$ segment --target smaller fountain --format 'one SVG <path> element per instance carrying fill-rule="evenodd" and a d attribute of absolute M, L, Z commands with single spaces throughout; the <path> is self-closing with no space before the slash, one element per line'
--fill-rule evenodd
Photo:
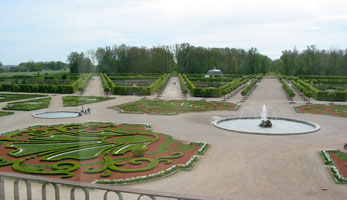
<path fill-rule="evenodd" d="M 261 118 L 262 120 L 260 124 L 259 125 L 259 126 L 264 128 L 268 128 L 272 127 L 272 122 L 268 119 L 267 118 L 266 105 L 264 104 L 262 109 Z"/>

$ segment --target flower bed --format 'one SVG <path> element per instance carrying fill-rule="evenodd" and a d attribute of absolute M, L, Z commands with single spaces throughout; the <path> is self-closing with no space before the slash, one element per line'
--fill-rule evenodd
<path fill-rule="evenodd" d="M 4 133 L 0 135 L 0 170 L 15 173 L 24 173 L 38 175 L 53 178 L 66 178 L 73 181 L 116 184 L 116 185 L 129 184 L 153 180 L 171 175 L 181 170 L 191 170 L 199 159 L 196 154 L 202 155 L 201 151 L 206 151 L 208 144 L 202 142 L 187 144 L 175 139 L 168 135 L 152 132 L 147 124 L 125 124 L 115 125 L 111 123 L 90 122 L 81 124 L 52 125 L 48 126 L 35 126 L 20 130 Z M 135 157 L 131 152 L 138 147 L 145 147 L 146 151 L 143 157 Z"/>
<path fill-rule="evenodd" d="M 114 99 L 114 97 L 106 97 L 88 96 L 63 96 L 63 101 L 64 107 L 75 106 L 77 106 L 92 103 L 104 101 L 112 99 Z"/>
<path fill-rule="evenodd" d="M 297 113 L 304 113 L 319 114 L 330 115 L 340 117 L 347 117 L 347 105 L 326 105 L 318 104 L 315 104 L 311 105 L 306 105 L 298 106 L 294 107 Z"/>
<path fill-rule="evenodd" d="M 347 183 L 347 173 L 347 154 L 342 152 L 339 150 L 321 150 L 320 155 L 326 165 L 331 165 L 327 167 L 332 177 L 336 183 L 344 184 Z"/>
<path fill-rule="evenodd" d="M 49 97 L 50 98 L 33 99 L 35 100 L 21 101 L 17 102 L 9 103 L 2 109 L 5 110 L 16 110 L 27 111 L 36 110 L 44 108 L 48 108 L 51 98 Z"/>
<path fill-rule="evenodd" d="M 149 114 L 172 115 L 189 112 L 200 112 L 204 111 L 223 110 L 237 110 L 239 106 L 233 103 L 219 102 L 198 101 L 178 100 L 172 100 L 168 101 L 162 100 L 149 100 L 144 99 L 137 101 L 123 104 L 114 106 L 109 108 L 118 110 L 123 113 L 135 113 L 140 114 L 144 113 Z M 214 108 L 216 105 L 216 109 Z"/>

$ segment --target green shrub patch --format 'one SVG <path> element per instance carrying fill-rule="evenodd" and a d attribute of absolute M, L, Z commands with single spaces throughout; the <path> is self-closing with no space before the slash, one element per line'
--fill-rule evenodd
<path fill-rule="evenodd" d="M 49 75 L 27 76 L 1 77 L 0 82 L 0 91 L 23 92 L 31 92 L 50 93 L 54 93 L 69 94 L 74 93 L 80 88 L 84 88 L 88 82 L 92 75 L 92 73 L 84 74 L 73 74 L 55 75 L 53 76 Z"/>
<path fill-rule="evenodd" d="M 29 99 L 39 97 L 43 97 L 48 95 L 38 95 L 24 94 L 4 93 L 0 93 L 0 102 L 14 101 L 16 100 Z"/>
<path fill-rule="evenodd" d="M 326 105 L 318 104 L 315 104 L 311 105 L 306 105 L 298 106 L 294 107 L 297 113 L 302 113 L 321 114 L 326 115 L 330 115 L 340 117 L 347 117 L 347 105 Z"/>
<path fill-rule="evenodd" d="M 64 107 L 75 106 L 77 106 L 92 103 L 104 101 L 112 99 L 114 99 L 114 97 L 106 97 L 88 96 L 63 96 L 63 103 Z"/>
<path fill-rule="evenodd" d="M 178 140 L 173 139 L 171 136 L 154 132 L 150 130 L 148 126 L 143 124 L 122 124 L 116 125 L 111 123 L 89 122 L 90 123 L 41 126 L 35 126 L 20 130 L 0 134 L 0 151 L 3 152 L 0 156 L 0 170 L 14 173 L 18 172 L 28 174 L 39 175 L 54 178 L 68 178 L 69 180 L 99 183 L 117 184 L 117 185 L 138 183 L 158 179 L 176 173 L 181 170 L 191 170 L 194 165 L 198 160 L 195 154 L 202 155 L 207 150 L 208 144 L 200 142 L 195 142 L 188 144 Z M 83 179 L 79 178 L 83 175 Z"/>
<path fill-rule="evenodd" d="M 14 114 L 14 112 L 8 112 L 0 111 L 0 117 L 3 116 Z"/>
<path fill-rule="evenodd" d="M 172 115 L 181 113 L 192 112 L 198 112 L 218 110 L 237 110 L 239 106 L 233 103 L 221 102 L 216 102 L 200 101 L 178 100 L 172 100 L 168 101 L 162 100 L 151 100 L 143 99 L 138 101 L 117 105 L 110 108 L 112 108 L 120 111 L 124 113 L 137 113 L 141 114 L 144 113 L 149 114 Z"/>
<path fill-rule="evenodd" d="M 5 110 L 16 110 L 27 111 L 36 110 L 44 108 L 48 108 L 50 103 L 51 98 L 49 97 L 50 98 L 33 99 L 35 100 L 21 101 L 17 102 L 9 103 L 2 109 Z"/>

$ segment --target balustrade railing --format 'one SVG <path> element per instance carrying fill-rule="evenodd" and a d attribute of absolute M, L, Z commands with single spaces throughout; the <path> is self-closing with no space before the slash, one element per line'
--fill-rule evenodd
<path fill-rule="evenodd" d="M 37 176 L 0 172 L 0 200 L 7 200 L 12 199 L 17 200 L 21 199 L 34 200 L 40 199 L 45 200 L 49 199 L 62 200 L 68 199 L 73 200 L 88 200 L 90 199 L 95 200 L 100 199 L 107 200 L 111 198 L 109 196 L 113 195 L 111 199 L 128 200 L 134 199 L 141 200 L 149 199 L 152 200 L 169 200 L 173 199 L 180 200 L 230 200 L 230 198 L 218 197 L 210 197 L 190 195 L 156 191 L 137 189 L 125 187 L 86 183 L 76 182 L 58 179 L 54 179 Z"/>

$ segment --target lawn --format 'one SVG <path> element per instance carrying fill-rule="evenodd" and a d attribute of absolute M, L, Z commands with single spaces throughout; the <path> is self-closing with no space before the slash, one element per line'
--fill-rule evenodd
<path fill-rule="evenodd" d="M 112 99 L 114 99 L 114 97 L 106 97 L 88 96 L 65 96 L 64 95 L 63 100 L 64 107 L 75 106 L 77 106 L 87 104 L 104 101 Z"/>
<path fill-rule="evenodd" d="M 0 102 L 12 101 L 17 100 L 28 99 L 32 98 L 41 97 L 48 96 L 46 95 L 38 95 L 26 94 L 22 94 L 6 93 L 0 93 Z"/>
<path fill-rule="evenodd" d="M 36 110 L 44 108 L 48 108 L 51 98 L 49 97 L 50 98 L 32 99 L 34 100 L 21 101 L 17 102 L 9 103 L 2 109 L 5 110 L 14 110 L 27 111 Z"/>
<path fill-rule="evenodd" d="M 124 113 L 141 113 L 152 114 L 169 115 L 180 114 L 178 113 L 197 112 L 210 111 L 219 110 L 237 110 L 239 106 L 233 103 L 221 102 L 195 101 L 181 100 L 172 100 L 168 101 L 162 100 L 151 100 L 143 99 L 138 101 L 117 105 L 110 108 L 112 108 L 120 111 Z"/>
<path fill-rule="evenodd" d="M 147 125 L 135 124 L 122 124 L 116 125 L 109 123 L 89 122 L 91 123 L 39 126 L 35 126 L 20 130 L 0 134 L 0 151 L 3 152 L 0 156 L 0 170 L 15 173 L 21 173 L 37 175 L 53 178 L 67 178 L 74 181 L 115 184 L 117 185 L 130 184 L 149 181 L 168 176 L 182 170 L 191 170 L 198 160 L 196 154 L 202 155 L 203 147 L 207 148 L 208 144 L 199 142 L 187 143 L 175 139 L 168 135 L 152 132 Z M 140 157 L 136 157 L 136 155 L 132 152 L 140 147 L 145 149 L 144 155 Z"/>
<path fill-rule="evenodd" d="M 8 112 L 0 111 L 0 117 L 3 116 L 14 114 L 14 112 Z"/>

